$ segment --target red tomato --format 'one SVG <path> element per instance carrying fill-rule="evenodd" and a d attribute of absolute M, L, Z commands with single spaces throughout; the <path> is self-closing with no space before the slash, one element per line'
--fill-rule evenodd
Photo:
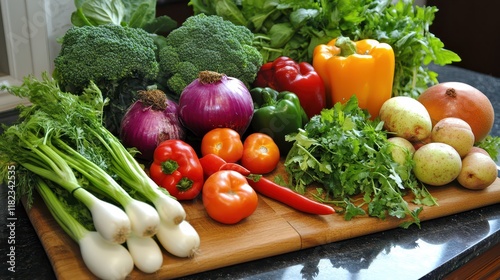
<path fill-rule="evenodd" d="M 243 146 L 243 155 L 241 159 L 241 164 L 246 168 L 252 173 L 257 174 L 265 174 L 273 171 L 276 167 L 280 160 L 280 155 L 279 148 L 271 137 L 263 133 L 253 133 L 248 136 L 245 140 Z"/>
<path fill-rule="evenodd" d="M 239 133 L 232 129 L 228 128 L 215 128 L 210 131 L 204 135 L 202 139 L 201 146 L 201 150 L 202 156 L 209 154 L 214 154 L 225 160 L 227 162 L 237 162 L 242 157 L 243 151 L 243 144 L 240 137 Z"/>
<path fill-rule="evenodd" d="M 202 198 L 203 204 L 209 216 L 216 221 L 226 224 L 234 224 L 251 215 L 256 210 L 258 203 L 258 197 L 255 191 L 248 183 L 246 177 L 235 171 L 231 170 L 222 170 L 214 173 L 206 180 L 202 190 Z"/>

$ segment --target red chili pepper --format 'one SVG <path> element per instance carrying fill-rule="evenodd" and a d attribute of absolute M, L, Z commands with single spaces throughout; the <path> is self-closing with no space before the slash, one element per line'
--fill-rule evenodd
<path fill-rule="evenodd" d="M 254 190 L 263 195 L 283 203 L 294 208 L 295 209 L 306 213 L 320 215 L 327 215 L 335 213 L 334 208 L 330 206 L 310 199 L 288 188 L 279 185 L 268 179 L 264 177 L 260 176 L 260 178 L 255 178 L 255 179 L 247 177 L 247 180 L 249 184 Z"/>
<path fill-rule="evenodd" d="M 195 151 L 190 145 L 180 140 L 174 139 L 170 139 L 160 143 L 154 152 L 154 160 L 150 167 L 150 176 L 154 182 L 165 189 L 173 196 L 180 200 L 187 200 L 195 198 L 201 192 L 204 182 L 203 168 Z"/>
<path fill-rule="evenodd" d="M 236 171 L 241 174 L 247 177 L 248 176 L 252 175 L 251 174 L 250 170 L 249 170 L 241 165 L 236 163 L 224 163 L 220 168 L 220 170 L 231 170 Z"/>
<path fill-rule="evenodd" d="M 282 56 L 271 62 L 265 63 L 258 72 L 254 85 L 256 87 L 269 87 L 279 91 L 289 91 L 295 93 L 298 97 L 302 107 L 309 118 L 320 113 L 322 109 L 326 107 L 326 96 L 324 83 L 322 79 L 310 63 L 304 62 L 298 63 L 288 57 Z"/>
<path fill-rule="evenodd" d="M 256 192 L 287 205 L 295 209 L 306 213 L 320 215 L 326 215 L 335 213 L 335 209 L 330 206 L 310 199 L 288 188 L 279 185 L 260 175 L 251 174 L 249 170 L 242 166 L 236 163 L 225 163 L 221 158 L 216 155 L 211 156 L 207 155 L 200 159 L 203 168 L 215 173 L 218 170 L 231 170 L 239 172 L 246 177 L 249 184 Z"/>
<path fill-rule="evenodd" d="M 211 175 L 220 170 L 221 166 L 223 166 L 227 162 L 219 156 L 215 154 L 206 154 L 206 155 L 202 157 L 199 159 L 202 166 L 205 179 L 209 177 Z"/>

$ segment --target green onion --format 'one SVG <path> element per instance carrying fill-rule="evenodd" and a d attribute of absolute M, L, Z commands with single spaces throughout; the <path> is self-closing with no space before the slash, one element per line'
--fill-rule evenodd
<path fill-rule="evenodd" d="M 46 131 L 43 139 L 33 133 L 37 127 L 33 125 L 33 121 L 40 121 L 34 115 L 27 122 L 17 125 L 9 127 L 2 136 L 3 147 L 0 151 L 1 156 L 8 156 L 11 158 L 15 158 L 17 162 L 32 172 L 63 187 L 86 206 L 91 211 L 94 224 L 97 231 L 102 234 L 105 239 L 112 242 L 123 243 L 126 239 L 130 232 L 130 220 L 124 211 L 112 204 L 101 200 L 81 186 L 72 169 L 49 142 L 51 133 Z M 42 129 L 37 129 L 40 134 Z"/>
<path fill-rule="evenodd" d="M 94 192 L 104 192 L 108 197 L 117 201 L 124 209 L 130 219 L 132 230 L 137 237 L 150 237 L 156 234 L 160 221 L 158 213 L 153 207 L 146 203 L 133 198 L 108 174 L 98 166 L 81 155 L 60 139 L 54 139 L 54 141 L 59 147 L 63 148 L 66 153 L 56 150 L 56 151 L 69 165 L 87 178 L 91 182 L 90 187 L 94 187 Z"/>
<path fill-rule="evenodd" d="M 126 185 L 141 194 L 154 204 L 163 222 L 171 224 L 178 224 L 185 220 L 186 216 L 185 210 L 180 203 L 162 190 L 157 185 L 145 172 L 138 163 L 119 141 L 115 136 L 102 127 L 98 132 L 94 130 L 90 130 L 94 135 L 110 153 L 112 160 L 112 169 Z"/>
<path fill-rule="evenodd" d="M 127 249 L 121 245 L 115 243 L 111 243 L 102 238 L 101 234 L 94 231 L 89 231 L 75 219 L 72 215 L 67 212 L 65 208 L 47 184 L 42 179 L 37 180 L 36 189 L 41 196 L 45 203 L 57 222 L 70 237 L 79 244 L 83 261 L 92 273 L 101 279 L 125 279 L 134 267 L 134 263 L 132 257 Z"/>

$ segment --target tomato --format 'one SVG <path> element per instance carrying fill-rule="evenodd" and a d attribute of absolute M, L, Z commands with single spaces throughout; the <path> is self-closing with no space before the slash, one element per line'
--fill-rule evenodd
<path fill-rule="evenodd" d="M 227 162 L 237 162 L 242 157 L 243 151 L 243 144 L 240 137 L 239 133 L 232 129 L 228 128 L 216 128 L 206 133 L 202 139 L 201 146 L 201 150 L 202 156 L 209 154 L 214 154 L 225 160 Z"/>
<path fill-rule="evenodd" d="M 235 171 L 231 170 L 222 170 L 214 173 L 206 180 L 202 190 L 202 198 L 203 204 L 209 216 L 216 221 L 226 224 L 234 224 L 251 215 L 256 210 L 258 203 L 258 197 L 256 193 L 248 183 L 246 177 Z"/>
<path fill-rule="evenodd" d="M 251 173 L 258 174 L 265 174 L 273 171 L 276 167 L 280 160 L 280 153 L 279 149 L 277 145 L 271 137 L 263 133 L 251 133 L 245 140 L 243 144 L 243 154 L 241 160 L 241 165 L 248 169 Z"/>

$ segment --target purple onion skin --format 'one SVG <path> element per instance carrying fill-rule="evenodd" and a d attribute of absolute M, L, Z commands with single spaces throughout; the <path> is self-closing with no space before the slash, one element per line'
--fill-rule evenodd
<path fill-rule="evenodd" d="M 167 100 L 167 107 L 164 111 L 154 110 L 149 106 L 145 106 L 141 101 L 137 101 L 131 105 L 121 121 L 120 138 L 124 146 L 129 147 L 135 147 L 140 153 L 135 157 L 145 160 L 152 161 L 154 152 L 159 143 L 169 139 L 177 139 L 184 140 L 186 134 L 184 128 L 181 124 L 178 117 L 178 104 L 171 100 Z"/>
<path fill-rule="evenodd" d="M 241 135 L 247 130 L 253 115 L 254 110 L 253 101 L 249 91 L 242 81 L 236 78 L 228 77 L 224 75 L 219 82 L 204 84 L 197 79 L 188 85 L 183 91 L 179 100 L 179 115 L 181 122 L 186 128 L 190 130 L 198 137 L 202 137 L 209 131 L 215 128 L 230 128 L 236 131 Z"/>

